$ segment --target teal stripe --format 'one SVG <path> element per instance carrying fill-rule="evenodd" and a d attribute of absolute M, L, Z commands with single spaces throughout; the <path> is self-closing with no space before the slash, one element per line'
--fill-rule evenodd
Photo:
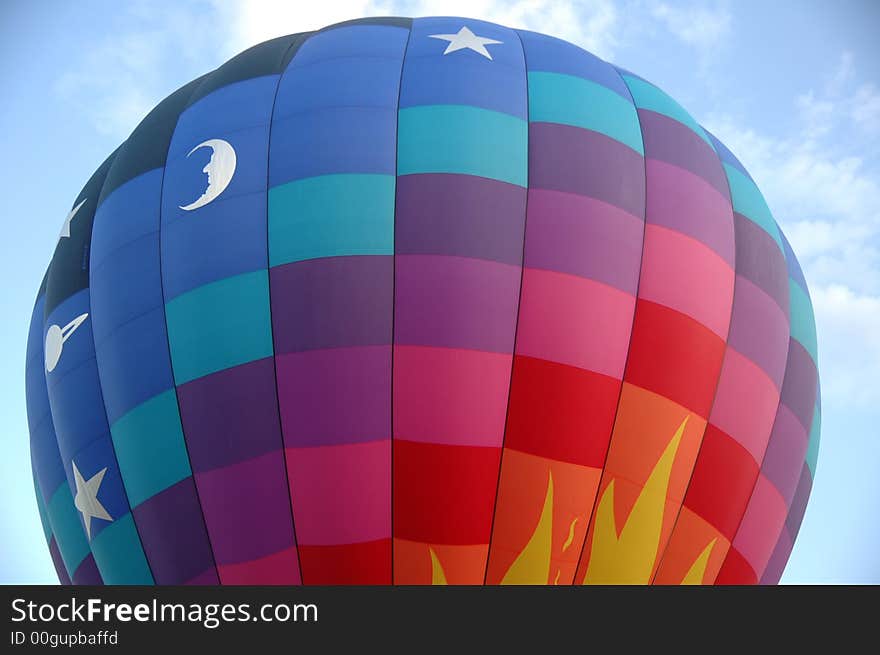
<path fill-rule="evenodd" d="M 818 363 L 817 352 L 817 340 L 814 314 L 811 302 L 808 295 L 796 281 L 790 278 L 789 282 L 790 296 L 790 314 L 791 336 L 801 343 L 808 352 L 813 360 L 814 364 Z"/>
<path fill-rule="evenodd" d="M 479 176 L 494 179 L 524 187 L 527 187 L 528 154 L 527 150 L 528 126 L 524 120 L 507 114 L 469 106 L 457 105 L 425 105 L 405 108 L 399 111 L 398 130 L 398 175 L 424 173 L 455 173 Z"/>
<path fill-rule="evenodd" d="M 133 508 L 152 496 L 191 475 L 178 408 L 175 390 L 170 389 L 142 403 L 117 420 L 111 428 L 113 442 L 126 492 Z"/>
<path fill-rule="evenodd" d="M 778 227 L 762 194 L 753 181 L 739 170 L 727 163 L 723 164 L 729 183 L 734 210 L 751 220 L 765 230 L 776 242 L 783 253 L 785 252 Z"/>
<path fill-rule="evenodd" d="M 47 543 L 50 542 L 53 534 L 43 499 L 35 476 L 33 479 L 35 494 L 38 510 L 40 520 Z"/>
<path fill-rule="evenodd" d="M 813 477 L 815 478 L 816 467 L 817 463 L 820 440 L 821 422 L 821 416 L 818 401 L 814 409 L 814 415 L 810 433 L 808 447 L 806 457 L 806 461 Z"/>
<path fill-rule="evenodd" d="M 683 107 L 656 86 L 638 78 L 627 75 L 623 75 L 624 80 L 629 88 L 634 100 L 636 107 L 665 115 L 683 124 L 692 130 L 714 150 L 714 146 L 705 131 L 690 115 Z"/>
<path fill-rule="evenodd" d="M 95 536 L 91 545 L 97 566 L 106 585 L 153 585 L 154 581 L 130 512 L 112 522 Z"/>
<path fill-rule="evenodd" d="M 91 553 L 79 515 L 75 508 L 70 490 L 66 482 L 62 482 L 52 496 L 47 507 L 47 514 L 68 575 L 72 577 L 74 572 L 85 558 Z"/>
<path fill-rule="evenodd" d="M 637 112 L 633 104 L 603 85 L 571 75 L 547 72 L 529 72 L 528 77 L 529 103 L 529 117 L 531 122 L 544 122 L 564 124 L 596 131 L 620 142 L 644 156 L 644 147 Z"/>
<path fill-rule="evenodd" d="M 395 176 L 372 174 L 335 174 L 297 180 L 269 189 L 269 253 L 271 266 L 315 258 L 348 255 L 391 255 L 394 249 Z"/>
<path fill-rule="evenodd" d="M 266 269 L 227 278 L 202 286 L 178 296 L 166 304 L 166 315 L 175 381 L 178 385 L 221 370 L 273 355 L 269 304 L 268 273 Z"/>

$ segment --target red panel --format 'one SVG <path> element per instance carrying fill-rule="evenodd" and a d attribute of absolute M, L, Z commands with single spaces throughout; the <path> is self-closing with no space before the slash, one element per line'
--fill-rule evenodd
<path fill-rule="evenodd" d="M 383 539 L 364 543 L 311 546 L 299 545 L 300 561 L 304 575 L 303 584 L 314 585 L 360 584 L 367 585 L 378 584 L 382 585 L 391 584 L 391 539 Z"/>
<path fill-rule="evenodd" d="M 662 395 L 706 418 L 712 406 L 726 343 L 709 329 L 693 319 L 672 309 L 640 298 L 637 303 L 633 332 L 625 378 L 629 382 Z"/>
<path fill-rule="evenodd" d="M 621 384 L 619 380 L 598 373 L 544 360 L 521 356 L 515 356 L 504 447 L 511 448 L 556 460 L 602 468 L 617 409 Z"/>
<path fill-rule="evenodd" d="M 394 439 L 393 445 L 393 528 L 395 537 L 420 542 L 439 544 L 486 544 L 489 540 L 498 480 L 501 448 L 443 445 Z"/>
<path fill-rule="evenodd" d="M 684 504 L 717 529 L 731 542 L 744 514 L 758 475 L 758 466 L 749 453 L 739 443 L 710 423 L 706 429 Z"/>
<path fill-rule="evenodd" d="M 731 547 L 715 581 L 715 585 L 754 585 L 758 582 L 756 574 L 742 555 L 733 547 Z"/>

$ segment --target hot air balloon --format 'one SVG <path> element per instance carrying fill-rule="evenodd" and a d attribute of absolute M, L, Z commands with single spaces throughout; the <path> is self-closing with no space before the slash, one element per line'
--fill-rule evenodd
<path fill-rule="evenodd" d="M 660 88 L 557 38 L 464 18 L 377 18 L 348 22 L 259 44 L 165 98 L 100 166 L 71 205 L 32 314 L 25 378 L 34 480 L 45 534 L 61 582 L 119 584 L 741 584 L 778 582 L 800 527 L 817 462 L 820 411 L 814 314 L 801 268 L 754 181 L 736 157 Z"/>

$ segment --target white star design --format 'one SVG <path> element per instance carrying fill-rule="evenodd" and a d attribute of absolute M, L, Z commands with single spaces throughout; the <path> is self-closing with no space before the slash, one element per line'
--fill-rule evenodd
<path fill-rule="evenodd" d="M 501 44 L 504 42 L 488 38 L 477 36 L 466 26 L 460 29 L 458 33 L 454 34 L 444 34 L 428 35 L 432 38 L 448 41 L 449 43 L 442 55 L 445 55 L 463 49 L 469 49 L 491 60 L 493 59 L 491 55 L 485 46 L 492 44 Z"/>
<path fill-rule="evenodd" d="M 98 491 L 107 470 L 107 466 L 86 481 L 73 461 L 72 462 L 73 470 L 75 479 L 76 493 L 74 500 L 74 505 L 82 514 L 88 538 L 90 540 L 91 518 L 97 518 L 113 522 L 113 519 L 97 498 Z"/>
<path fill-rule="evenodd" d="M 72 209 L 65 219 L 61 231 L 59 235 L 59 243 L 62 238 L 70 238 L 70 226 L 71 222 L 79 210 L 85 203 L 87 199 L 84 199 L 77 205 Z"/>

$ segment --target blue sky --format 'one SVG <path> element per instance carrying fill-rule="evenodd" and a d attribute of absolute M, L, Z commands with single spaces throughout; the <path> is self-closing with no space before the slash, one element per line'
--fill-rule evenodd
<path fill-rule="evenodd" d="M 656 83 L 682 103 L 696 119 L 725 142 L 751 171 L 801 260 L 816 309 L 823 396 L 822 446 L 810 504 L 783 581 L 793 583 L 880 583 L 880 383 L 880 133 L 880 48 L 876 40 L 880 4 L 870 0 L 829 2 L 744 0 L 700 3 L 653 0 L 565 0 L 325 1 L 308 8 L 301 2 L 180 0 L 173 2 L 9 1 L 0 6 L 0 81 L 4 89 L 0 118 L 5 154 L 0 185 L 4 205 L 0 308 L 0 416 L 5 418 L 0 503 L 0 583 L 54 583 L 55 578 L 40 527 L 30 473 L 23 373 L 28 322 L 35 293 L 73 199 L 96 166 L 125 138 L 147 111 L 173 90 L 249 46 L 272 37 L 366 15 L 461 15 L 548 33 L 574 42 Z"/>

